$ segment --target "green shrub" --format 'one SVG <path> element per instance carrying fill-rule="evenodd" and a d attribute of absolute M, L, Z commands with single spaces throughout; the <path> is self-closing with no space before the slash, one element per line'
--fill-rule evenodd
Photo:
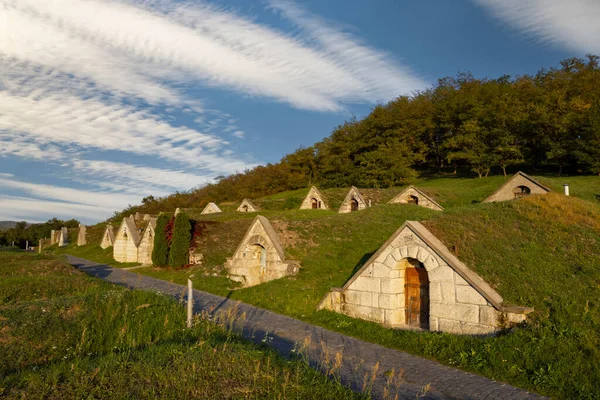
<path fill-rule="evenodd" d="M 191 226 L 188 215 L 184 213 L 180 213 L 175 218 L 171 246 L 169 252 L 169 265 L 175 267 L 180 267 L 189 263 L 189 251 L 191 236 Z"/>
<path fill-rule="evenodd" d="M 170 218 L 168 215 L 160 215 L 157 220 L 156 225 L 154 242 L 154 246 L 152 254 L 152 261 L 155 266 L 165 266 L 168 264 L 169 254 L 169 249 L 166 232 L 166 228 L 169 222 Z"/>

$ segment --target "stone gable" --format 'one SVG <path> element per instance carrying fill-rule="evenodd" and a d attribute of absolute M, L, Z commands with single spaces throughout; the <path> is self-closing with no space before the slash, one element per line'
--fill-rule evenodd
<path fill-rule="evenodd" d="M 528 195 L 539 194 L 545 194 L 551 191 L 551 189 L 532 178 L 523 172 L 519 171 L 506 182 L 495 192 L 482 202 L 495 202 L 511 200 Z"/>
<path fill-rule="evenodd" d="M 439 211 L 443 211 L 443 207 L 434 200 L 429 196 L 417 188 L 411 185 L 405 189 L 388 202 L 388 204 L 414 204 L 434 210 Z"/>
<path fill-rule="evenodd" d="M 299 209 L 328 209 L 328 206 L 323 196 L 319 190 L 314 186 L 312 186 L 309 191 L 307 195 L 304 199 Z"/>
<path fill-rule="evenodd" d="M 227 259 L 225 266 L 231 279 L 242 283 L 245 287 L 252 286 L 289 275 L 294 274 L 298 271 L 298 263 L 289 260 L 285 260 L 283 248 L 279 239 L 268 219 L 262 216 L 257 216 L 246 233 L 232 257 Z"/>
<path fill-rule="evenodd" d="M 69 244 L 68 228 L 64 227 L 62 227 L 59 232 L 58 235 L 58 240 L 57 242 L 59 247 L 63 247 Z"/>
<path fill-rule="evenodd" d="M 361 194 L 356 187 L 352 186 L 348 193 L 344 199 L 338 211 L 340 213 L 348 213 L 354 211 L 362 210 L 367 208 L 367 204 Z"/>
<path fill-rule="evenodd" d="M 105 229 L 100 245 L 101 249 L 105 249 L 114 245 L 114 229 L 112 225 L 108 224 Z"/>
<path fill-rule="evenodd" d="M 503 328 L 503 324 L 521 322 L 532 309 L 520 307 L 504 308 L 502 297 L 481 278 L 461 262 L 419 222 L 408 221 L 382 246 L 342 288 L 334 288 L 319 304 L 319 309 L 328 309 L 354 317 L 380 323 L 391 327 L 411 329 L 421 329 L 461 334 L 489 334 Z M 410 283 L 417 275 L 420 281 L 416 284 Z"/>
<path fill-rule="evenodd" d="M 208 203 L 201 213 L 201 214 L 205 214 L 220 213 L 222 212 L 218 206 L 215 203 L 211 202 L 209 203 Z"/>
<path fill-rule="evenodd" d="M 259 209 L 248 199 L 244 199 L 236 210 L 236 211 L 241 212 L 257 212 Z"/>
<path fill-rule="evenodd" d="M 87 229 L 86 225 L 79 224 L 79 228 L 77 242 L 77 244 L 78 246 L 82 246 L 87 244 L 87 239 L 86 237 Z"/>
<path fill-rule="evenodd" d="M 113 258 L 119 262 L 138 262 L 138 249 L 140 241 L 140 234 L 133 216 L 124 218 L 115 235 L 113 247 Z"/>
<path fill-rule="evenodd" d="M 156 225 L 156 218 L 150 218 L 148 224 L 144 230 L 142 235 L 138 249 L 138 256 L 137 261 L 141 264 L 148 265 L 152 265 L 152 254 L 154 246 L 154 241 Z"/>

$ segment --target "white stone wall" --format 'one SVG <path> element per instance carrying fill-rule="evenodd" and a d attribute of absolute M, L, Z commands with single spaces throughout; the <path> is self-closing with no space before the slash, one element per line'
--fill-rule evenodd
<path fill-rule="evenodd" d="M 299 209 L 312 209 L 312 200 L 313 198 L 317 200 L 320 204 L 321 205 L 319 209 L 327 209 L 327 207 L 323 199 L 320 195 L 318 191 L 313 187 L 312 186 L 307 195 L 304 199 Z"/>
<path fill-rule="evenodd" d="M 245 236 L 243 245 L 239 248 L 233 256 L 226 261 L 225 266 L 231 279 L 243 283 L 244 286 L 252 286 L 272 280 L 281 278 L 295 271 L 290 271 L 290 265 L 281 258 L 268 236 L 264 227 L 259 223 L 255 223 L 250 231 Z M 266 262 L 265 269 L 261 268 L 260 257 L 256 258 L 254 252 L 253 245 L 260 245 L 266 249 Z"/>
<path fill-rule="evenodd" d="M 87 229 L 86 225 L 81 225 L 80 223 L 77 241 L 77 245 L 80 246 L 86 245 L 87 244 L 86 233 Z"/>
<path fill-rule="evenodd" d="M 439 205 L 431 201 L 416 190 L 414 188 L 410 187 L 398 196 L 393 199 L 390 203 L 394 203 L 407 204 L 412 200 L 410 196 L 414 196 L 418 198 L 418 205 L 424 207 L 438 211 L 444 210 Z"/>
<path fill-rule="evenodd" d="M 141 264 L 148 265 L 152 265 L 152 253 L 154 245 L 154 229 L 149 226 L 144 232 L 144 234 L 140 242 L 138 250 L 138 256 L 137 261 Z"/>
<path fill-rule="evenodd" d="M 362 210 L 367 208 L 367 204 L 361 197 L 356 189 L 351 189 L 350 195 L 345 198 L 343 202 L 338 211 L 340 213 L 348 213 L 352 212 L 351 205 L 351 200 L 354 199 L 358 202 L 358 210 Z"/>
<path fill-rule="evenodd" d="M 521 175 L 514 175 L 505 186 L 501 187 L 501 189 L 486 199 L 485 202 L 494 202 L 511 200 L 515 199 L 513 191 L 516 187 L 521 186 L 526 186 L 531 190 L 530 195 L 539 194 L 545 194 L 549 192 L 547 190 L 532 182 L 528 179 Z"/>
<path fill-rule="evenodd" d="M 104 233 L 100 246 L 103 250 L 113 245 L 111 238 L 111 237 L 115 236 L 110 233 L 114 231 L 113 230 L 112 226 L 108 225 Z"/>
<path fill-rule="evenodd" d="M 499 313 L 485 298 L 447 264 L 418 237 L 407 228 L 353 281 L 339 294 L 331 294 L 330 303 L 326 308 L 336 309 L 350 316 L 380 323 L 399 328 L 405 324 L 404 269 L 408 260 L 415 260 L 423 264 L 428 274 L 430 299 L 429 322 L 429 330 L 463 334 L 488 334 L 497 330 Z M 335 304 L 337 297 L 339 305 Z"/>
<path fill-rule="evenodd" d="M 138 248 L 135 243 L 130 232 L 125 239 L 123 232 L 124 226 L 122 225 L 118 231 L 115 238 L 115 242 L 113 246 L 113 258 L 118 262 L 138 262 Z"/>

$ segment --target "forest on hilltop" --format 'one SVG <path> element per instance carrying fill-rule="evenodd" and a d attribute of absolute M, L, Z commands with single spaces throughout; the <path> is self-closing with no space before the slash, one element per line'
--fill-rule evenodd
<path fill-rule="evenodd" d="M 363 120 L 352 119 L 335 128 L 330 136 L 308 148 L 302 148 L 282 158 L 278 163 L 261 166 L 225 177 L 218 177 L 214 183 L 185 192 L 179 192 L 163 198 L 146 197 L 140 205 L 115 213 L 114 220 L 135 211 L 155 213 L 180 207 L 202 206 L 210 201 L 238 201 L 244 198 L 255 198 L 316 184 L 322 187 L 387 187 L 405 184 L 420 173 L 469 172 L 482 177 L 494 172 L 502 173 L 515 172 L 517 168 L 558 173 L 600 174 L 600 69 L 598 56 L 588 55 L 586 59 L 573 58 L 562 61 L 560 67 L 540 70 L 534 75 L 478 79 L 468 72 L 444 78 L 428 89 L 409 96 L 401 96 L 385 105 L 377 105 Z"/>

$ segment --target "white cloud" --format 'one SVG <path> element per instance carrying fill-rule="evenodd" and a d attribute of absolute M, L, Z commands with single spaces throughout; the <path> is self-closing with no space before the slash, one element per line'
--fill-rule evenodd
<path fill-rule="evenodd" d="M 112 212 L 102 207 L 79 204 L 68 203 L 57 201 L 47 201 L 33 198 L 25 197 L 8 196 L 0 194 L 0 202 L 2 206 L 0 209 L 0 220 L 25 220 L 29 222 L 41 222 L 56 217 L 62 219 L 70 219 L 74 218 L 86 223 L 95 223 L 111 216 Z"/>
<path fill-rule="evenodd" d="M 239 130 L 238 130 L 234 132 L 233 131 L 232 135 L 238 138 L 243 139 L 245 135 L 243 131 Z"/>
<path fill-rule="evenodd" d="M 600 2 L 595 0 L 472 0 L 484 7 L 496 17 L 527 34 L 545 43 L 555 44 L 583 53 L 600 53 Z"/>

